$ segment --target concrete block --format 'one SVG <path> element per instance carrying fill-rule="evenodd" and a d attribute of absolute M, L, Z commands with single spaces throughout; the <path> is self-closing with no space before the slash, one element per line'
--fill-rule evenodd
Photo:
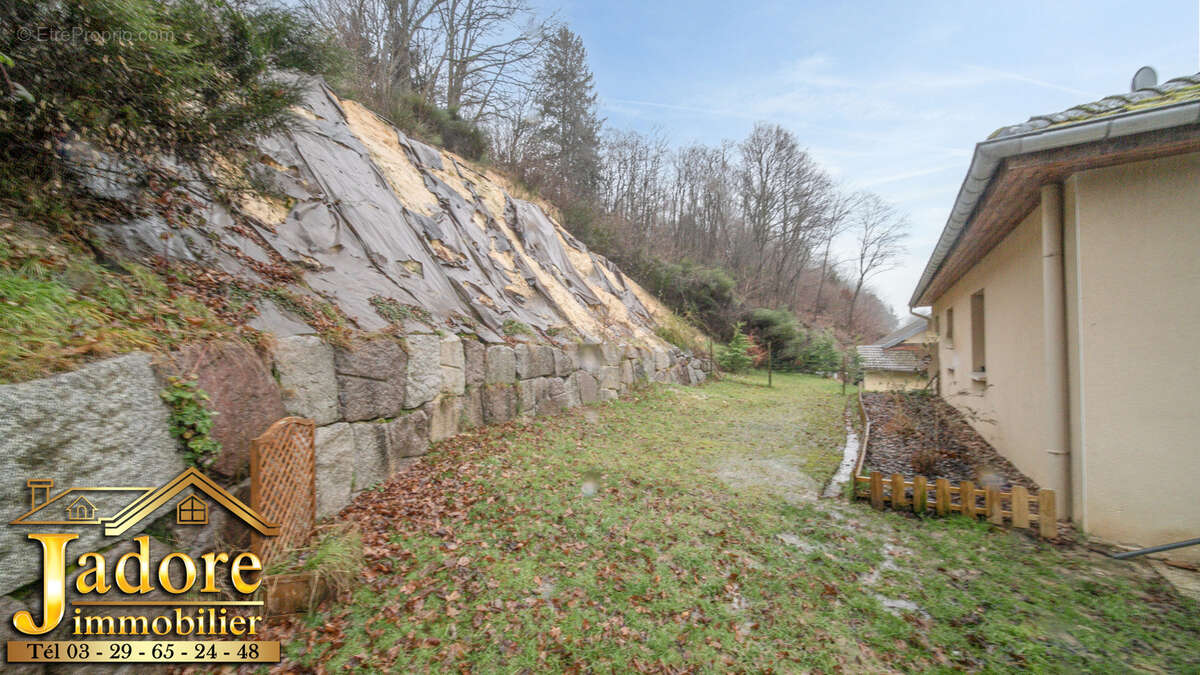
<path fill-rule="evenodd" d="M 577 393 L 580 402 L 585 405 L 597 402 L 599 399 L 599 393 L 600 389 L 598 379 L 590 373 L 585 371 L 579 371 L 574 375 Z"/>
<path fill-rule="evenodd" d="M 516 380 L 516 357 L 513 348 L 505 345 L 494 345 L 488 347 L 486 351 L 486 364 L 485 383 L 489 385 L 498 384 L 510 384 Z"/>
<path fill-rule="evenodd" d="M 303 335 L 281 338 L 276 341 L 273 352 L 275 370 L 278 375 L 283 405 L 288 414 L 312 419 L 319 426 L 330 424 L 339 420 L 338 391 L 333 348 L 317 336 Z"/>
<path fill-rule="evenodd" d="M 441 338 L 433 334 L 410 334 L 405 337 L 408 355 L 404 409 L 414 409 L 433 399 L 442 390 L 441 347 Z"/>
<path fill-rule="evenodd" d="M 429 438 L 431 442 L 437 442 L 458 434 L 460 419 L 463 407 L 462 397 L 443 394 L 433 401 L 426 404 L 423 408 L 430 418 L 430 431 Z"/>
<path fill-rule="evenodd" d="M 465 385 L 471 387 L 479 387 L 485 383 L 486 373 L 486 346 L 478 340 L 467 338 L 462 340 L 462 344 L 464 355 L 464 372 Z"/>
<path fill-rule="evenodd" d="M 553 375 L 560 377 L 566 377 L 573 373 L 576 369 L 575 361 L 566 351 L 558 349 L 552 349 L 552 353 L 554 365 L 554 370 Z"/>
<path fill-rule="evenodd" d="M 459 424 L 459 430 L 465 430 L 472 429 L 484 425 L 482 389 L 477 387 L 468 388 L 462 399 L 462 411 Z"/>
<path fill-rule="evenodd" d="M 402 415 L 391 421 L 383 424 L 385 437 L 389 474 L 397 472 L 406 465 L 405 459 L 425 454 L 428 450 L 430 434 L 430 420 L 428 414 L 422 409 Z"/>
<path fill-rule="evenodd" d="M 315 456 L 316 518 L 321 519 L 335 515 L 350 502 L 352 494 L 351 489 L 354 474 L 355 444 L 354 431 L 349 423 L 338 423 L 317 428 L 315 435 Z"/>
<path fill-rule="evenodd" d="M 465 359 L 463 341 L 456 335 L 447 335 L 441 338 L 440 348 L 441 352 L 440 356 L 442 393 L 454 395 L 461 395 L 465 390 L 466 381 L 465 376 Z"/>
<path fill-rule="evenodd" d="M 393 416 L 403 409 L 405 397 L 405 383 L 408 359 L 408 355 L 398 341 L 388 337 L 380 337 L 371 339 L 358 339 L 353 341 L 348 348 L 334 348 L 334 362 L 337 379 L 339 403 L 342 419 L 348 421 L 360 421 Z"/>
<path fill-rule="evenodd" d="M 482 404 L 484 423 L 489 424 L 502 423 L 515 417 L 517 413 L 517 399 L 514 385 L 508 384 L 489 384 L 482 389 Z"/>

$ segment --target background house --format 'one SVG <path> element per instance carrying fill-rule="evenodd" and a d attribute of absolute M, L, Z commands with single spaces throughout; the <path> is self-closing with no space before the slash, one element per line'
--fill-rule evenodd
<path fill-rule="evenodd" d="M 931 306 L 940 337 L 938 345 L 940 392 L 947 402 L 964 411 L 975 428 L 1029 477 L 1060 494 L 1059 512 L 1090 534 L 1125 544 L 1154 545 L 1200 536 L 1200 495 L 1186 478 L 1200 473 L 1200 452 L 1193 427 L 1200 414 L 1195 388 L 1200 379 L 1200 363 L 1193 344 L 1200 322 L 1200 74 L 1150 86 L 1001 129 L 979 145 L 950 218 L 910 301 L 912 306 Z M 1173 552 L 1177 557 L 1200 559 L 1196 547 Z"/>
<path fill-rule="evenodd" d="M 931 367 L 929 344 L 936 341 L 936 334 L 930 330 L 927 320 L 917 318 L 872 345 L 861 345 L 856 347 L 863 372 L 862 388 L 866 391 L 891 391 L 923 389 L 928 386 L 930 373 L 936 372 L 936 367 Z"/>

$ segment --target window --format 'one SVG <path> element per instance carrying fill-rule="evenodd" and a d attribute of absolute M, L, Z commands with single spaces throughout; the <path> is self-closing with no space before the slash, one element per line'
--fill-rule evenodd
<path fill-rule="evenodd" d="M 954 330 L 954 317 L 953 308 L 949 308 L 946 310 L 945 333 L 945 340 L 948 347 L 953 348 Z"/>
<path fill-rule="evenodd" d="M 971 304 L 972 370 L 973 376 L 983 378 L 986 373 L 985 315 L 984 295 L 982 290 L 971 296 Z"/>
<path fill-rule="evenodd" d="M 207 515 L 207 505 L 201 500 L 194 495 L 191 495 L 177 505 L 177 524 L 200 525 L 207 524 L 208 520 Z"/>

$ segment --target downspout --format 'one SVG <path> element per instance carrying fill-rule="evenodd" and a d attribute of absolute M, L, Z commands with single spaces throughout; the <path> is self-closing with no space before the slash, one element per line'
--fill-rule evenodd
<path fill-rule="evenodd" d="M 929 378 L 930 382 L 937 382 L 935 393 L 941 395 L 940 376 L 940 361 L 939 357 L 940 341 L 940 335 L 938 342 L 933 344 L 932 347 L 927 346 L 930 358 L 929 369 L 933 371 Z M 931 314 L 927 316 L 920 313 L 910 306 L 908 310 L 910 314 L 925 321 L 927 326 L 927 331 L 933 327 L 932 313 L 933 309 L 931 306 Z M 926 390 L 930 386 L 926 384 Z"/>
<path fill-rule="evenodd" d="M 1066 309 L 1063 244 L 1063 189 L 1061 183 L 1052 183 L 1041 187 L 1041 223 L 1045 390 L 1047 422 L 1048 488 L 1055 490 L 1058 517 L 1063 520 L 1071 520 L 1071 493 L 1070 420 L 1068 402 L 1068 354 L 1066 332 Z"/>

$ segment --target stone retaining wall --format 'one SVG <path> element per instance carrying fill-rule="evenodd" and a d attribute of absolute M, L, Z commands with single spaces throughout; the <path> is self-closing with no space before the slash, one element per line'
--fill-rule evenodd
<path fill-rule="evenodd" d="M 222 455 L 207 472 L 235 489 L 248 473 L 249 442 L 283 413 L 307 417 L 317 422 L 316 443 L 318 519 L 336 514 L 359 492 L 381 482 L 427 451 L 430 444 L 479 425 L 503 422 L 517 417 L 556 413 L 579 405 L 615 399 L 641 381 L 695 384 L 704 380 L 708 365 L 679 351 L 613 344 L 490 344 L 411 326 L 404 337 L 357 338 L 345 348 L 334 347 L 312 335 L 279 338 L 268 353 L 258 353 L 237 342 L 196 346 L 160 358 L 138 353 L 107 359 L 55 377 L 0 387 L 0 507 L 5 523 L 29 510 L 28 478 L 55 478 L 54 493 L 71 486 L 128 485 L 156 487 L 183 470 L 182 456 L 168 430 L 168 412 L 158 395 L 169 375 L 198 374 L 216 412 L 213 435 L 223 442 Z M 7 594 L 38 579 L 37 544 L 26 539 L 23 527 L 0 527 L 0 594 Z M 88 529 L 81 546 L 104 547 L 97 528 Z"/>
<path fill-rule="evenodd" d="M 678 351 L 612 344 L 570 344 L 560 348 L 546 344 L 486 345 L 474 339 L 435 333 L 416 333 L 411 331 L 401 339 L 384 336 L 354 340 L 347 348 L 335 348 L 310 335 L 280 339 L 275 349 L 273 366 L 280 384 L 284 408 L 290 414 L 313 418 L 317 423 L 318 519 L 338 513 L 357 493 L 386 479 L 414 457 L 425 453 L 429 445 L 479 425 L 505 422 L 515 417 L 557 413 L 576 406 L 615 399 L 640 381 L 696 384 L 705 380 L 707 365 Z"/>

